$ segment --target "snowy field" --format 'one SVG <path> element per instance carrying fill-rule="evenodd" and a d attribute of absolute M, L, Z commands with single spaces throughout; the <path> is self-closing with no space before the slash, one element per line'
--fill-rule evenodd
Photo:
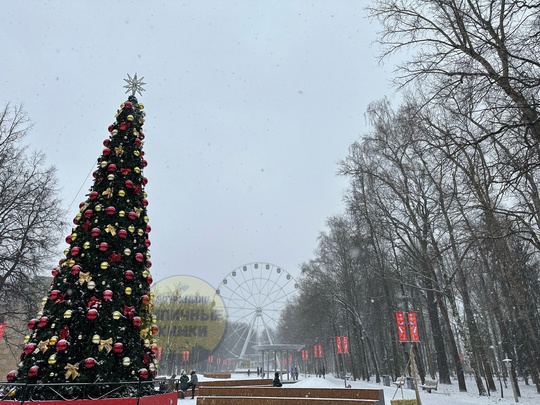
<path fill-rule="evenodd" d="M 511 387 L 503 388 L 504 398 L 501 398 L 501 393 L 498 391 L 487 397 L 481 397 L 476 394 L 476 387 L 473 380 L 467 380 L 467 386 L 470 392 L 466 393 L 458 392 L 457 383 L 450 385 L 439 385 L 438 390 L 431 393 L 424 392 L 420 392 L 420 398 L 423 405 L 490 405 L 494 404 L 505 405 L 515 404 Z M 363 381 L 347 381 L 354 388 L 383 388 L 385 396 L 385 405 L 390 405 L 391 399 L 415 399 L 415 394 L 414 390 L 406 389 L 396 391 L 396 387 L 385 387 L 380 384 L 361 382 Z M 300 375 L 298 382 L 291 386 L 299 387 L 314 388 L 318 387 L 323 388 L 344 388 L 344 381 L 327 375 L 325 379 Z M 518 398 L 518 404 L 529 405 L 540 405 L 540 395 L 536 393 L 535 387 L 520 384 L 520 388 L 522 397 Z M 186 399 L 178 399 L 178 405 L 187 404 L 191 404 L 195 405 L 196 399 L 192 400 L 190 396 L 186 395 Z M 248 377 L 244 374 L 233 374 L 231 378 L 244 379 Z M 199 381 L 209 380 L 203 376 L 199 374 Z M 284 384 L 283 388 L 275 388 L 278 389 L 287 389 L 288 384 Z M 256 379 L 257 377 L 252 375 L 250 378 Z M 283 382 L 288 382 L 285 378 Z"/>

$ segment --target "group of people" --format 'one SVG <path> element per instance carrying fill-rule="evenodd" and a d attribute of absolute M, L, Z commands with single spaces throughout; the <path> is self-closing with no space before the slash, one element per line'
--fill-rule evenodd
<path fill-rule="evenodd" d="M 162 392 L 175 390 L 179 392 L 180 398 L 184 398 L 187 391 L 191 388 L 192 399 L 194 399 L 195 390 L 198 383 L 198 377 L 195 370 L 190 370 L 189 372 L 190 378 L 184 369 L 181 370 L 180 378 L 177 379 L 174 373 L 170 379 L 169 385 L 168 387 L 166 381 L 162 381 L 159 388 Z"/>
<path fill-rule="evenodd" d="M 194 399 L 195 389 L 198 383 L 198 377 L 195 370 L 189 370 L 190 377 L 188 377 L 186 371 L 182 369 L 179 381 L 179 386 L 180 384 L 179 390 L 184 394 L 191 388 L 192 399 Z"/>

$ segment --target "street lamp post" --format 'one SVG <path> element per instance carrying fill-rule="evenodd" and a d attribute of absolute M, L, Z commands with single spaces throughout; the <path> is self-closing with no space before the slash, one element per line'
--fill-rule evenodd
<path fill-rule="evenodd" d="M 505 358 L 507 359 L 503 359 L 503 361 L 505 364 L 507 368 L 511 385 L 514 396 L 514 399 L 516 403 L 518 402 L 518 398 L 515 385 L 514 384 L 514 380 L 511 368 L 512 367 L 511 364 L 512 360 L 509 358 Z"/>

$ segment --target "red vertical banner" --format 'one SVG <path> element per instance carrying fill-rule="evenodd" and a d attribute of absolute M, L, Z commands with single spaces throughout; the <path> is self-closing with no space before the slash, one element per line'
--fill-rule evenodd
<path fill-rule="evenodd" d="M 208 358 L 208 362 L 211 363 L 213 362 L 213 355 L 209 355 Z"/>
<path fill-rule="evenodd" d="M 322 344 L 318 344 L 318 354 L 321 359 L 323 357 L 322 352 Z"/>
<path fill-rule="evenodd" d="M 162 347 L 160 346 L 158 346 L 157 355 L 158 360 L 160 360 L 162 355 Z"/>
<path fill-rule="evenodd" d="M 292 354 L 289 354 L 289 363 L 293 363 L 293 358 Z"/>
<path fill-rule="evenodd" d="M 344 336 L 342 337 L 343 343 L 343 353 L 347 354 L 349 353 L 349 349 L 348 336 Z"/>
<path fill-rule="evenodd" d="M 405 317 L 404 312 L 399 311 L 395 313 L 398 331 L 398 338 L 400 342 L 406 342 L 408 341 L 407 336 L 407 332 L 405 322 Z"/>
<path fill-rule="evenodd" d="M 188 350 L 184 350 L 183 353 L 183 361 L 189 361 L 189 352 Z"/>
<path fill-rule="evenodd" d="M 419 342 L 419 333 L 418 329 L 417 322 L 416 312 L 408 312 L 408 317 L 409 331 L 410 341 L 413 342 Z"/>
<path fill-rule="evenodd" d="M 319 357 L 318 354 L 318 348 L 316 344 L 313 347 L 313 353 L 314 353 L 313 357 L 315 358 Z"/>
<path fill-rule="evenodd" d="M 0 338 L 1 340 L 3 336 L 6 329 L 7 325 L 6 323 L 0 323 Z"/>
<path fill-rule="evenodd" d="M 341 336 L 336 336 L 336 341 L 337 353 L 340 354 L 342 353 L 342 345 Z"/>

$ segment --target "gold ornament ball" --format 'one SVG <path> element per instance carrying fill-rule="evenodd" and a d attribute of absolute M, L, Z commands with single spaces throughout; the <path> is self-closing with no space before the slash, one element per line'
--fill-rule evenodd
<path fill-rule="evenodd" d="M 94 335 L 93 335 L 92 339 L 92 343 L 97 344 L 99 344 L 101 340 L 100 336 L 96 334 Z"/>
<path fill-rule="evenodd" d="M 125 290 L 125 294 L 127 295 L 131 295 L 132 291 L 131 287 L 126 287 Z"/>
<path fill-rule="evenodd" d="M 107 178 L 109 181 L 113 181 L 115 178 L 114 174 L 109 174 L 107 177 Z"/>
<path fill-rule="evenodd" d="M 150 259 L 151 257 L 151 256 L 150 252 L 147 252 L 146 254 L 146 258 Z"/>
<path fill-rule="evenodd" d="M 136 149 L 133 153 L 134 155 L 138 157 L 139 155 L 140 157 L 140 152 L 137 150 Z"/>
<path fill-rule="evenodd" d="M 142 109 L 140 110 L 144 109 L 144 104 L 143 103 L 139 103 L 139 109 Z"/>
<path fill-rule="evenodd" d="M 50 377 L 54 377 L 55 375 L 54 371 L 53 373 L 52 371 L 49 375 Z"/>
<path fill-rule="evenodd" d="M 48 364 L 50 365 L 54 365 L 57 361 L 56 359 L 56 355 L 55 354 L 51 355 L 48 359 Z"/>
<path fill-rule="evenodd" d="M 43 297 L 41 301 L 43 306 L 44 305 L 45 305 L 48 299 L 47 297 Z"/>
<path fill-rule="evenodd" d="M 122 364 L 127 367 L 128 366 L 131 364 L 131 361 L 129 357 L 124 357 L 122 360 Z"/>
<path fill-rule="evenodd" d="M 118 215 L 121 217 L 125 217 L 125 211 L 121 210 L 122 211 L 119 211 Z"/>
<path fill-rule="evenodd" d="M 66 319 L 70 319 L 72 316 L 72 310 L 66 310 L 64 313 L 63 317 Z"/>
<path fill-rule="evenodd" d="M 87 288 L 91 290 L 95 289 L 96 285 L 94 281 L 89 281 L 87 284 Z"/>
<path fill-rule="evenodd" d="M 152 315 L 152 323 L 157 323 L 157 317 L 156 315 Z"/>
<path fill-rule="evenodd" d="M 30 340 L 30 336 L 28 335 L 26 335 L 23 340 L 24 343 L 26 343 Z"/>
<path fill-rule="evenodd" d="M 134 116 L 130 114 L 130 115 L 127 116 L 127 120 L 129 121 L 133 121 L 134 120 Z"/>
<path fill-rule="evenodd" d="M 116 320 L 120 319 L 121 315 L 122 316 L 120 312 L 118 311 L 114 311 L 113 314 L 113 319 Z"/>
<path fill-rule="evenodd" d="M 149 197 L 148 196 L 148 195 L 145 191 L 143 194 L 144 199 L 145 198 Z"/>
<path fill-rule="evenodd" d="M 108 162 L 106 161 L 102 161 L 100 164 L 101 168 L 104 168 L 108 166 Z"/>
<path fill-rule="evenodd" d="M 82 214 L 81 213 L 77 213 L 75 217 L 75 218 L 78 222 L 82 217 Z"/>
<path fill-rule="evenodd" d="M 144 345 L 145 347 L 149 347 L 150 345 L 150 341 L 149 339 L 145 339 L 144 341 Z"/>
<path fill-rule="evenodd" d="M 149 272 L 149 271 L 145 269 L 142 273 L 143 277 L 146 278 L 148 277 L 150 273 Z"/>
<path fill-rule="evenodd" d="M 86 241 L 83 245 L 84 250 L 85 249 L 89 249 L 91 245 L 90 246 L 90 242 Z"/>
<path fill-rule="evenodd" d="M 153 300 L 155 298 L 155 294 L 152 292 L 150 292 L 149 296 L 150 300 Z M 155 321 L 154 322 L 155 324 Z"/>
<path fill-rule="evenodd" d="M 49 339 L 49 344 L 50 346 L 54 346 L 57 342 L 58 341 L 58 337 L 56 336 L 54 336 Z"/>
<path fill-rule="evenodd" d="M 144 222 L 147 223 L 149 222 L 149 217 L 148 216 L 144 216 Z"/>
<path fill-rule="evenodd" d="M 72 241 L 75 241 L 77 237 L 77 233 L 72 233 L 71 236 Z"/>
<path fill-rule="evenodd" d="M 137 232 L 139 236 L 143 236 L 144 235 L 144 231 L 142 229 L 138 229 Z"/>
<path fill-rule="evenodd" d="M 70 250 L 69 248 L 65 248 L 63 252 L 64 256 L 67 256 L 70 251 Z"/>
<path fill-rule="evenodd" d="M 95 211 L 100 212 L 102 209 L 102 205 L 98 204 L 96 204 L 95 208 L 94 206 Z"/>
<path fill-rule="evenodd" d="M 118 192 L 118 196 L 121 197 L 125 197 L 125 193 L 126 194 L 124 190 L 119 190 Z"/>
<path fill-rule="evenodd" d="M 118 134 L 118 130 L 116 129 L 114 129 L 111 133 L 112 136 L 114 136 Z"/>
<path fill-rule="evenodd" d="M 131 234 L 132 233 L 135 231 L 135 227 L 133 225 L 129 225 L 128 230 Z"/>
<path fill-rule="evenodd" d="M 104 270 L 108 269 L 109 265 L 109 263 L 107 262 L 103 262 L 100 264 L 100 268 L 103 270 Z"/>
<path fill-rule="evenodd" d="M 79 336 L 78 334 L 78 340 L 82 340 L 83 338 L 84 337 L 80 334 Z"/>
<path fill-rule="evenodd" d="M 71 259 L 67 261 L 67 263 L 69 267 L 73 267 L 75 264 L 75 260 Z"/>
<path fill-rule="evenodd" d="M 135 173 L 139 174 L 141 171 L 142 170 L 138 167 L 135 167 L 134 170 Z"/>
<path fill-rule="evenodd" d="M 128 248 L 127 247 L 124 251 L 124 254 L 127 256 L 131 255 L 131 250 Z"/>

